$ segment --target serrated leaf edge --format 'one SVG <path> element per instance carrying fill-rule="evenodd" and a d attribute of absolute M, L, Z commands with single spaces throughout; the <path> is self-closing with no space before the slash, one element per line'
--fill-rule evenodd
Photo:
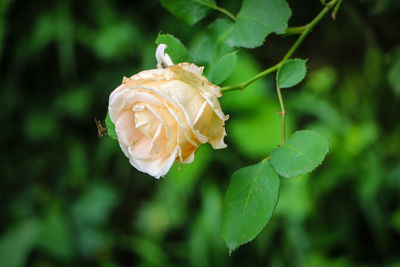
<path fill-rule="evenodd" d="M 263 163 L 261 167 L 259 172 L 261 172 L 261 169 L 265 162 L 267 160 L 270 165 L 272 170 L 274 171 L 278 178 L 278 193 L 277 200 L 272 210 L 271 214 L 267 219 L 265 223 L 260 227 L 260 231 L 257 233 L 253 239 L 249 240 L 246 242 L 241 244 L 235 248 L 231 248 L 232 244 L 237 244 L 237 242 L 232 242 L 228 244 L 229 243 L 225 242 L 227 247 L 229 250 L 229 255 L 230 257 L 231 253 L 238 249 L 238 248 L 251 242 L 256 238 L 269 222 L 272 217 L 272 216 L 274 213 L 277 205 L 279 201 L 280 193 L 280 182 L 279 175 L 272 166 L 271 162 L 269 160 L 265 159 L 264 158 L 261 162 Z M 242 168 L 233 173 L 232 176 L 237 172 L 242 169 L 248 167 L 252 166 L 253 165 L 249 165 Z M 258 164 L 257 162 L 256 164 L 252 164 L 254 165 Z"/>
<path fill-rule="evenodd" d="M 287 178 L 294 178 L 299 176 L 302 175 L 310 173 L 318 168 L 322 163 L 325 160 L 326 156 L 330 151 L 331 144 L 327 138 L 321 134 L 315 131 L 311 131 L 319 134 L 322 136 L 327 139 L 327 143 L 328 145 L 327 150 L 320 162 L 312 161 L 317 163 L 317 166 L 311 170 L 309 171 L 302 170 L 294 175 L 288 176 L 290 175 L 284 175 L 278 172 L 275 168 L 273 163 L 272 162 L 270 163 L 275 172 L 280 176 Z M 271 158 L 274 152 L 275 151 L 279 149 L 279 147 L 275 149 L 272 151 L 271 156 Z M 301 131 L 296 131 L 299 132 L 310 131 L 312 130 L 299 130 Z M 285 144 L 286 146 L 290 146 L 291 147 L 290 145 Z M 300 152 L 305 155 L 303 152 L 299 151 Z"/>
<path fill-rule="evenodd" d="M 304 64 L 305 68 L 305 71 L 303 77 L 301 77 L 300 81 L 297 83 L 291 86 L 286 86 L 282 87 L 279 83 L 278 78 L 279 80 L 279 74 L 281 69 L 287 62 L 292 61 L 305 61 L 305 63 L 309 60 L 307 59 L 302 59 L 296 58 L 294 59 L 290 59 L 286 60 L 278 70 L 276 76 L 276 82 L 279 87 L 283 89 L 286 88 L 290 88 L 295 86 L 302 82 L 306 76 L 308 69 L 306 64 Z"/>

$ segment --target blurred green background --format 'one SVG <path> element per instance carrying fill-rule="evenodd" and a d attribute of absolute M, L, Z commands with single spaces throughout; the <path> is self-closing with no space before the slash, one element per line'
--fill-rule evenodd
<path fill-rule="evenodd" d="M 308 75 L 301 85 L 283 92 L 286 103 L 289 134 L 298 129 L 314 129 L 328 137 L 332 145 L 324 164 L 310 175 L 293 179 L 283 179 L 278 206 L 270 222 L 254 241 L 240 248 L 230 256 L 220 235 L 221 205 L 231 174 L 239 168 L 259 161 L 280 143 L 280 121 L 278 101 L 272 76 L 256 82 L 244 91 L 227 93 L 221 100 L 223 109 L 230 117 L 226 124 L 228 149 L 215 151 L 208 145 L 201 146 L 193 163 L 178 170 L 175 165 L 166 179 L 156 180 L 133 169 L 115 141 L 110 138 L 98 138 L 94 118 L 102 119 L 106 116 L 109 95 L 125 76 L 133 75 L 141 70 L 155 67 L 155 40 L 159 32 L 170 33 L 181 39 L 189 48 L 215 18 L 223 16 L 215 12 L 193 28 L 176 19 L 156 1 L 114 1 L 108 0 L 68 1 L 22 1 L 0 0 L 0 116 L 1 120 L 0 239 L 0 266 L 342 266 L 400 266 L 400 3 L 396 0 L 345 0 L 335 22 L 327 16 L 313 31 L 297 52 L 295 57 L 308 58 Z M 240 82 L 279 61 L 294 41 L 296 36 L 280 38 L 269 35 L 263 47 L 252 50 L 239 50 L 237 67 L 225 85 Z M 289 0 L 293 14 L 290 26 L 304 25 L 323 8 L 318 0 Z M 224 0 L 217 3 L 235 13 L 240 7 L 240 1 Z"/>

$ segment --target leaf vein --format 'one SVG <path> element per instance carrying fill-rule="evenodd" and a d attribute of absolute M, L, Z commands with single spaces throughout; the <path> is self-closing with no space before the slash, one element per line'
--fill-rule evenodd
<path fill-rule="evenodd" d="M 270 30 L 269 27 L 269 26 L 270 25 L 266 24 L 260 20 L 256 19 L 258 18 L 247 16 L 248 15 L 239 14 L 238 17 L 243 18 L 245 19 L 254 21 L 263 26 L 269 30 Z"/>
<path fill-rule="evenodd" d="M 318 163 L 318 161 L 316 161 L 309 157 L 308 155 L 294 147 L 290 145 L 286 144 L 285 145 L 285 146 L 294 151 L 303 156 L 311 162 L 316 163 Z"/>
<path fill-rule="evenodd" d="M 248 205 L 249 200 L 254 187 L 256 183 L 258 178 L 259 178 L 261 171 L 265 163 L 265 161 L 264 159 L 261 163 L 260 167 L 254 180 L 253 184 L 251 186 L 248 194 L 246 200 L 242 213 L 241 217 L 242 216 L 243 217 Z"/>
<path fill-rule="evenodd" d="M 213 9 L 215 8 L 215 6 L 209 3 L 205 2 L 201 0 L 195 0 L 195 2 L 199 4 L 210 8 Z"/>

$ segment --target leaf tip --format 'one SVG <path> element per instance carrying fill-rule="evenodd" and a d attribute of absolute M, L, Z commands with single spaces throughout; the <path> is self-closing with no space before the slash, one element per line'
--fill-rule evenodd
<path fill-rule="evenodd" d="M 237 242 L 229 242 L 231 243 L 227 243 L 227 246 L 229 250 L 229 256 L 231 256 L 232 252 L 237 249 Z"/>

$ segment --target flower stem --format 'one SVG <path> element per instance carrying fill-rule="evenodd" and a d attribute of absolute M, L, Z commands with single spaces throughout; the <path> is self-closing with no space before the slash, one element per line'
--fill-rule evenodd
<path fill-rule="evenodd" d="M 282 117 L 282 144 L 285 144 L 285 120 L 286 114 L 283 100 L 281 92 L 281 90 L 278 84 L 276 85 L 277 91 L 277 92 L 280 104 Z"/>
<path fill-rule="evenodd" d="M 320 13 L 314 18 L 311 22 L 304 26 L 292 28 L 297 33 L 301 33 L 301 34 L 296 41 L 285 55 L 281 61 L 273 66 L 257 74 L 248 80 L 244 82 L 238 84 L 225 87 L 221 87 L 221 92 L 227 92 L 237 90 L 242 90 L 249 85 L 255 81 L 273 72 L 278 70 L 283 63 L 289 58 L 290 58 L 300 45 L 308 34 L 309 34 L 314 27 L 326 14 L 333 7 L 334 7 L 338 0 L 332 0 L 331 2 L 327 3 Z"/>
<path fill-rule="evenodd" d="M 307 27 L 309 25 L 303 25 L 305 26 L 289 27 L 287 28 L 285 34 L 284 32 L 284 36 L 299 34 L 303 33 Z"/>
<path fill-rule="evenodd" d="M 331 8 L 333 6 L 329 5 L 328 7 L 328 5 L 309 23 L 296 41 L 283 58 L 282 61 L 283 62 L 292 56 L 299 46 L 303 41 L 305 38 L 311 31 L 314 27 L 326 14 Z M 336 2 L 336 0 L 331 1 L 334 2 Z"/>
<path fill-rule="evenodd" d="M 232 91 L 237 90 L 242 90 L 249 85 L 260 78 L 279 69 L 281 65 L 281 62 L 279 62 L 279 63 L 259 73 L 248 80 L 242 83 L 241 83 L 234 85 L 221 88 L 221 91 L 224 92 Z"/>

